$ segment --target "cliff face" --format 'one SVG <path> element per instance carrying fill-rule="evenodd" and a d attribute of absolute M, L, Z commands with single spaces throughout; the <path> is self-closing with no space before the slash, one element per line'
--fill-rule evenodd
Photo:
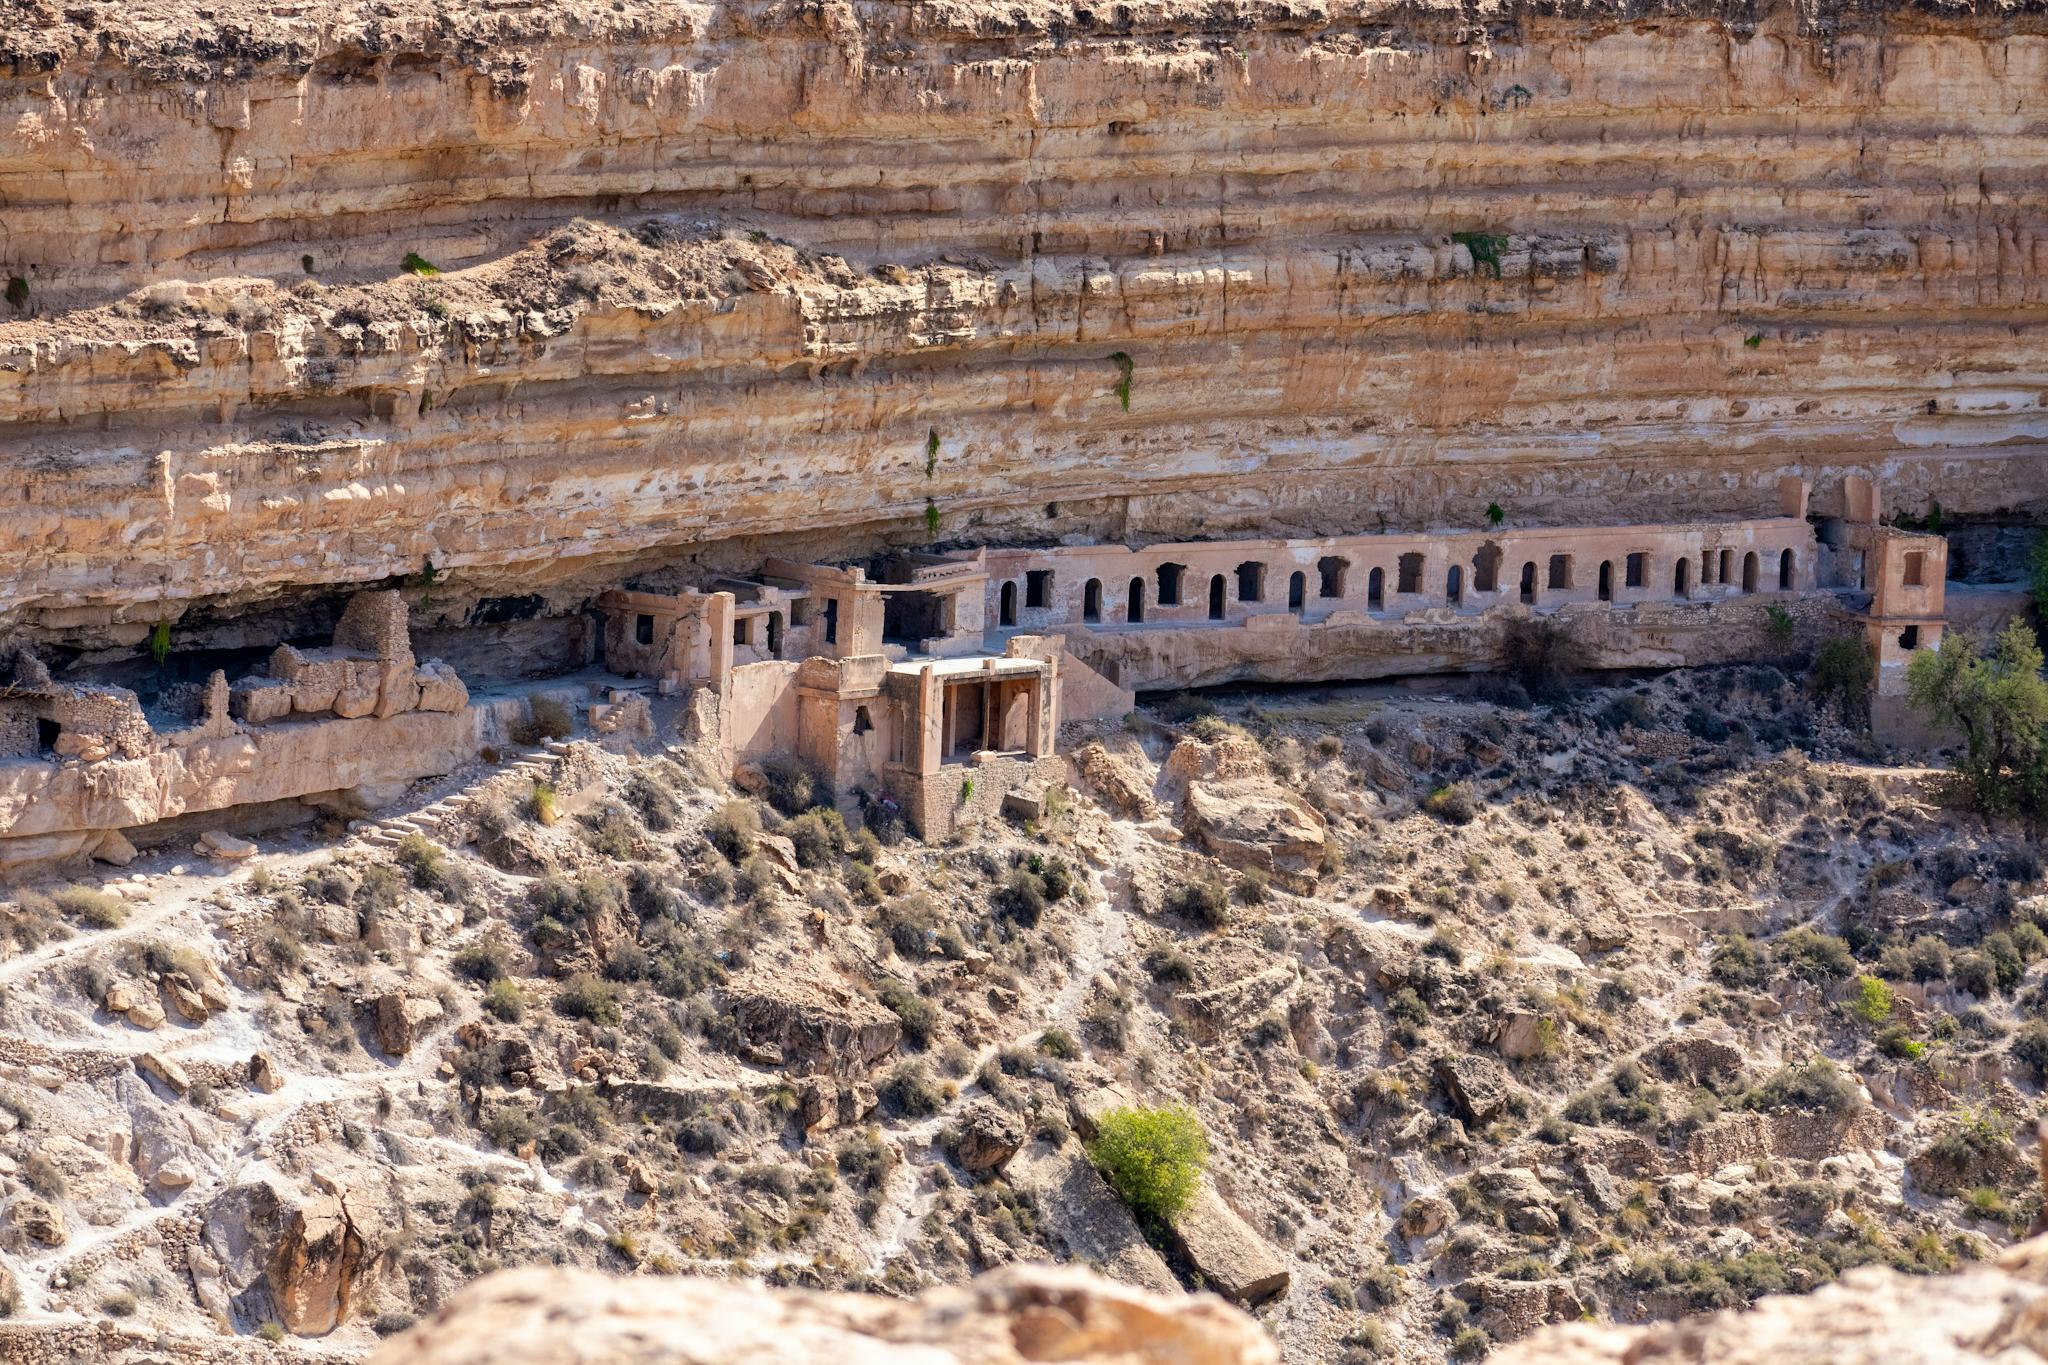
<path fill-rule="evenodd" d="M 1078 533 L 1136 537 L 1466 525 L 1492 500 L 1523 521 L 1669 520 L 1769 510 L 1781 472 L 1809 477 L 1826 512 L 1844 473 L 1877 476 L 1904 507 L 1988 514 L 2048 500 L 2040 183 L 2048 43 L 2040 7 L 1828 8 L 1131 4 L 1106 13 L 1048 4 L 277 5 L 65 7 L 11 1 L 0 5 L 0 267 L 0 456 L 23 472 L 0 491 L 0 613 L 46 638 L 134 643 L 155 619 L 329 585 L 453 569 L 441 610 L 539 586 L 570 597 L 680 547 L 796 535 L 828 548 L 890 535 L 998 540 Z M 409 252 L 447 273 L 402 275 Z"/>

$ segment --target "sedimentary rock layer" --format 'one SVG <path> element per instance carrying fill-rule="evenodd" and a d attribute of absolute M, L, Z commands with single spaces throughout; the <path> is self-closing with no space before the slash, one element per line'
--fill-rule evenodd
<path fill-rule="evenodd" d="M 0 486 L 0 614 L 47 638 L 117 644 L 193 606 L 445 569 L 442 611 L 541 584 L 573 596 L 678 548 L 764 536 L 954 538 L 1296 534 L 1474 524 L 1489 501 L 1527 522 L 1659 521 L 1768 512 L 1781 472 L 1804 473 L 1826 513 L 1843 473 L 1877 476 L 1907 510 L 1994 513 L 2048 501 L 2041 176 L 2048 40 L 2040 6 L 1448 7 L 1335 3 L 1250 6 L 881 4 L 475 7 L 447 4 L 72 8 L 0 2 L 0 274 L 21 283 L 0 308 L 0 457 L 22 474 Z M 401 275 L 408 252 L 448 273 Z"/>

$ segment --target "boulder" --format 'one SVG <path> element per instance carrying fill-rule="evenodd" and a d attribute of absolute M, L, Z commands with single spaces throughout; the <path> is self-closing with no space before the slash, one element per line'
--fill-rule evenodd
<path fill-rule="evenodd" d="M 1489 1059 L 1467 1055 L 1439 1057 L 1435 1062 L 1434 1073 L 1438 1084 L 1455 1113 L 1467 1124 L 1483 1126 L 1504 1114 L 1512 1088 L 1501 1065 Z"/>
<path fill-rule="evenodd" d="M 452 667 L 439 660 L 429 660 L 419 665 L 412 677 L 418 688 L 417 710 L 433 712 L 460 712 L 468 703 L 469 698 L 465 685 Z"/>
<path fill-rule="evenodd" d="M 1008 1162 L 1004 1175 L 1012 1186 L 1031 1195 L 1051 1229 L 1075 1258 L 1124 1283 L 1168 1295 L 1178 1294 L 1181 1288 L 1160 1254 L 1149 1245 L 1126 1206 L 1072 1140 L 1057 1147 L 1040 1139 L 1026 1144 Z"/>
<path fill-rule="evenodd" d="M 1322 863 L 1327 835 L 1325 819 L 1301 797 L 1277 785 L 1267 776 L 1204 780 L 1188 785 L 1184 821 L 1187 831 L 1209 852 L 1235 867 L 1259 869 L 1298 889 L 1312 888 Z"/>
<path fill-rule="evenodd" d="M 220 830 L 208 830 L 201 834 L 193 850 L 203 856 L 220 860 L 237 861 L 253 856 L 258 850 L 254 843 Z"/>
<path fill-rule="evenodd" d="M 861 1082 L 834 1085 L 814 1079 L 806 1081 L 799 1091 L 799 1122 L 807 1134 L 825 1133 L 861 1122 L 873 1113 L 879 1102 L 875 1087 Z"/>
<path fill-rule="evenodd" d="M 1401 1234 L 1409 1238 L 1425 1238 L 1433 1235 L 1456 1222 L 1458 1217 L 1455 1207 L 1447 1200 L 1437 1195 L 1422 1195 L 1409 1202 L 1402 1212 L 1399 1223 Z"/>
<path fill-rule="evenodd" d="M 971 1172 L 998 1170 L 1019 1150 L 1026 1136 L 1024 1125 L 1016 1116 L 994 1104 L 984 1102 L 970 1105 L 952 1132 L 951 1147 L 955 1158 L 963 1168 Z"/>
<path fill-rule="evenodd" d="M 516 1356 L 533 1361 L 647 1365 L 914 1365 L 1012 1365 L 1057 1361 L 1089 1365 L 1275 1365 L 1278 1350 L 1260 1324 L 1212 1295 L 1133 1289 L 1078 1267 L 1012 1264 L 962 1285 L 934 1287 L 914 1300 L 769 1287 L 750 1281 L 678 1277 L 620 1279 L 586 1271 L 535 1267 L 503 1272 L 467 1286 L 440 1313 L 380 1347 L 371 1365 L 497 1365 L 508 1358 L 507 1343 L 517 1343 Z"/>
<path fill-rule="evenodd" d="M 52 1204 L 37 1198 L 25 1196 L 16 1200 L 7 1211 L 8 1230 L 12 1241 L 18 1244 L 24 1240 L 46 1246 L 59 1246 L 68 1239 L 68 1226 L 62 1210 Z"/>
<path fill-rule="evenodd" d="M 94 860 L 116 866 L 128 866 L 140 854 L 132 843 L 120 830 L 108 830 L 101 834 L 91 850 L 91 856 Z"/>
<path fill-rule="evenodd" d="M 374 1007 L 376 1036 L 380 1047 L 390 1056 L 405 1056 L 410 1052 L 423 1026 L 441 1017 L 444 1011 L 438 1000 L 407 995 L 397 992 L 387 992 L 376 999 Z"/>
<path fill-rule="evenodd" d="M 148 1031 L 152 1031 L 161 1027 L 167 1022 L 167 1017 L 155 992 L 137 992 L 124 1013 L 127 1022 L 134 1027 Z"/>
<path fill-rule="evenodd" d="M 897 1047 L 902 1025 L 895 1015 L 874 1002 L 830 981 L 788 976 L 757 969 L 732 980 L 720 991 L 724 1008 L 731 1015 L 744 1042 L 757 1057 L 802 1071 L 817 1071 L 844 1078 L 862 1077 Z"/>
<path fill-rule="evenodd" d="M 182 1096 L 190 1090 L 189 1076 L 177 1062 L 155 1051 L 141 1053 L 134 1061 L 138 1071 L 154 1079 L 174 1093 Z"/>
<path fill-rule="evenodd" d="M 273 1318 L 289 1331 L 302 1336 L 323 1335 L 341 1325 L 365 1295 L 389 1248 L 396 1215 L 374 1186 L 325 1179 L 323 1189 L 305 1190 L 272 1173 L 231 1188 L 211 1204 L 200 1233 L 220 1269 L 221 1282 L 237 1316 L 246 1321 Z"/>
<path fill-rule="evenodd" d="M 1206 1179 L 1190 1205 L 1172 1220 L 1170 1232 L 1177 1249 L 1200 1274 L 1204 1284 L 1236 1302 L 1249 1308 L 1285 1292 L 1291 1279 L 1287 1265 L 1255 1231 L 1227 1205 Z"/>
<path fill-rule="evenodd" d="M 249 1084 L 254 1088 L 264 1093 L 275 1093 L 283 1087 L 284 1079 L 274 1059 L 267 1052 L 259 1051 L 252 1055 L 247 1065 Z"/>
<path fill-rule="evenodd" d="M 1587 1309 L 1575 1285 L 1568 1279 L 1557 1278 L 1531 1281 L 1510 1280 L 1488 1275 L 1476 1277 L 1467 1285 L 1479 1298 L 1479 1323 L 1495 1341 L 1518 1341 L 1548 1323 L 1577 1320 Z"/>
<path fill-rule="evenodd" d="M 1547 1045 L 1544 1017 L 1526 1011 L 1508 1010 L 1502 1014 L 1492 1034 L 1493 1045 L 1503 1056 L 1512 1060 L 1529 1060 L 1543 1055 Z"/>

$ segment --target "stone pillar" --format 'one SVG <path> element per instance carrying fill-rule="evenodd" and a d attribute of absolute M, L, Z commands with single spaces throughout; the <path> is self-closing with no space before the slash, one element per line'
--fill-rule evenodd
<path fill-rule="evenodd" d="M 706 596 L 703 618 L 707 632 L 709 686 L 718 691 L 725 691 L 730 683 L 734 657 L 733 632 L 736 598 L 731 592 L 718 592 Z"/>

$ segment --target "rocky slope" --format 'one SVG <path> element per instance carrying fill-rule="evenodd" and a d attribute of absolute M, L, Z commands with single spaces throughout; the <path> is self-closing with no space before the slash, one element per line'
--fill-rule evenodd
<path fill-rule="evenodd" d="M 222 607 L 449 569 L 442 610 L 457 619 L 481 597 L 540 589 L 566 607 L 634 562 L 683 550 L 744 560 L 750 536 L 798 536 L 827 549 L 922 535 L 928 504 L 946 537 L 1143 536 L 1470 523 L 1491 500 L 1530 520 L 1661 520 L 1767 509 L 1788 468 L 1812 480 L 1825 511 L 1846 471 L 1879 476 L 1907 509 L 1984 514 L 2041 502 L 2039 88 L 2048 53 L 2039 5 L 1258 5 L 673 4 L 67 5 L 10 0 L 0 10 L 0 456 L 25 473 L 0 494 L 0 615 L 47 638 L 133 647 L 159 618 L 203 642 Z M 447 273 L 403 274 L 409 255 Z"/>
<path fill-rule="evenodd" d="M 1073 740 L 1074 785 L 1030 821 L 988 823 L 941 847 L 901 839 L 888 819 L 847 832 L 795 769 L 750 772 L 736 793 L 681 750 L 633 753 L 615 737 L 462 772 L 416 795 L 435 837 L 336 828 L 267 842 L 252 864 L 146 861 L 107 882 L 16 891 L 6 909 L 0 1044 L 1 1353 L 125 1360 L 361 1357 L 495 1267 L 562 1264 L 637 1278 L 681 1271 L 904 1296 L 1016 1261 L 1074 1260 L 1158 1293 L 1202 1285 L 1253 1309 L 1287 1361 L 1465 1360 L 1557 1321 L 1655 1322 L 1823 1284 L 1872 1264 L 1921 1275 L 1996 1255 L 2039 1209 L 2031 1127 L 2047 1062 L 2043 864 L 2025 834 L 1941 809 L 1937 773 L 1885 763 L 1774 667 L 1679 674 L 1544 703 L 1345 690 L 1169 707 Z M 1137 1225 L 1091 1166 L 1083 1145 L 1106 1106 L 1184 1103 L 1213 1151 L 1197 1200 L 1169 1225 Z"/>

